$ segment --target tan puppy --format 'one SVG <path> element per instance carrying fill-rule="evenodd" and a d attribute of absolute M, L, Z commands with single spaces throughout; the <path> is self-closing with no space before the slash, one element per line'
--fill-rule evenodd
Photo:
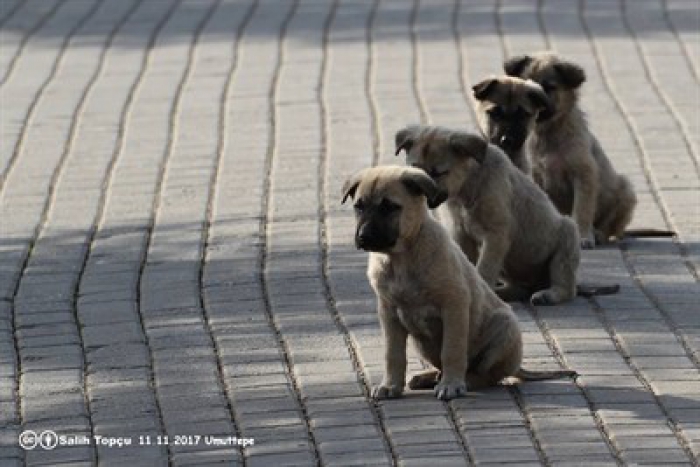
<path fill-rule="evenodd" d="M 576 227 L 570 218 L 560 215 L 546 196 L 532 180 L 515 167 L 498 147 L 489 144 L 477 135 L 432 126 L 410 126 L 396 133 L 396 151 L 406 150 L 406 162 L 427 172 L 448 195 L 448 206 L 453 235 L 488 284 L 494 289 L 500 276 L 505 280 L 506 286 L 496 291 L 505 300 L 530 300 L 533 304 L 548 305 L 570 300 L 577 294 L 576 274 L 580 259 L 579 239 Z"/>
<path fill-rule="evenodd" d="M 491 143 L 500 147 L 517 167 L 527 175 L 531 175 L 531 165 L 526 143 L 528 137 L 534 130 L 538 116 L 543 119 L 550 113 L 550 103 L 547 96 L 539 85 L 533 81 L 505 76 L 491 78 L 481 81 L 472 88 L 474 96 L 478 103 L 477 108 L 477 115 L 480 128 Z"/>
<path fill-rule="evenodd" d="M 523 379 L 542 379 L 576 375 L 573 371 L 531 372 L 520 369 L 522 354 L 522 341 L 516 318 L 509 306 L 498 298 L 483 280 L 443 227 L 429 214 L 428 206 L 435 206 L 445 199 L 434 182 L 422 170 L 403 167 L 378 167 L 365 169 L 347 180 L 343 188 L 343 203 L 349 197 L 354 198 L 357 223 L 355 238 L 356 246 L 369 252 L 368 277 L 377 296 L 379 317 L 385 340 L 385 373 L 381 384 L 372 390 L 375 398 L 399 397 L 404 390 L 407 361 L 406 354 L 407 336 L 411 336 L 422 357 L 437 369 L 415 376 L 409 385 L 414 389 L 433 387 L 438 398 L 449 399 L 464 395 L 467 389 L 492 385 L 509 376 L 517 376 Z"/>
<path fill-rule="evenodd" d="M 605 243 L 612 239 L 622 239 L 626 226 L 630 223 L 637 200 L 631 182 L 624 176 L 615 171 L 596 138 L 589 131 L 584 115 L 578 104 L 578 90 L 586 78 L 582 68 L 551 53 L 516 56 L 503 63 L 505 71 L 508 75 L 532 80 L 540 84 L 550 100 L 552 108 L 545 118 L 540 118 L 529 143 L 534 164 L 535 178 L 550 197 L 560 212 L 572 215 L 578 226 L 582 247 L 591 248 L 597 243 Z"/>

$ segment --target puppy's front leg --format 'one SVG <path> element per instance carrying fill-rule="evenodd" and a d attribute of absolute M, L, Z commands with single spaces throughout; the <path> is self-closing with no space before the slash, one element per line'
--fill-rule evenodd
<path fill-rule="evenodd" d="M 488 285 L 495 290 L 499 274 L 502 270 L 505 257 L 510 247 L 510 240 L 507 233 L 507 228 L 499 232 L 489 232 L 484 239 L 480 256 L 477 264 L 477 268 L 481 276 Z"/>
<path fill-rule="evenodd" d="M 380 298 L 378 306 L 378 312 L 385 343 L 385 370 L 382 382 L 379 386 L 375 386 L 372 391 L 372 396 L 377 399 L 392 398 L 400 397 L 404 391 L 407 362 L 406 352 L 407 336 L 407 331 L 398 319 L 396 307 Z"/>
<path fill-rule="evenodd" d="M 574 194 L 572 213 L 574 220 L 577 224 L 580 236 L 581 247 L 586 249 L 595 247 L 595 238 L 593 226 L 596 211 L 598 192 L 598 175 L 596 166 L 589 165 L 580 168 L 573 182 Z"/>
<path fill-rule="evenodd" d="M 442 374 L 439 382 L 434 389 L 436 397 L 443 400 L 447 400 L 465 395 L 467 390 L 465 379 L 468 361 L 469 319 L 468 314 L 463 307 L 468 306 L 468 301 L 457 300 L 455 304 L 443 309 L 443 339 L 441 353 Z"/>

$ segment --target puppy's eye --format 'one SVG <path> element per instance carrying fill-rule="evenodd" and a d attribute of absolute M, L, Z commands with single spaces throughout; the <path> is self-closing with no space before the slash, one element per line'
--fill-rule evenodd
<path fill-rule="evenodd" d="M 363 200 L 359 200 L 355 203 L 354 207 L 355 211 L 359 213 L 363 212 L 363 211 L 365 207 L 363 202 L 361 201 Z"/>
<path fill-rule="evenodd" d="M 380 211 L 386 214 L 392 213 L 397 211 L 401 209 L 401 206 L 387 199 L 383 199 L 380 204 L 379 207 Z"/>
<path fill-rule="evenodd" d="M 437 170 L 439 169 L 432 169 L 428 171 L 428 175 L 434 180 L 436 180 L 443 176 L 444 176 L 448 173 L 446 170 L 440 171 Z"/>

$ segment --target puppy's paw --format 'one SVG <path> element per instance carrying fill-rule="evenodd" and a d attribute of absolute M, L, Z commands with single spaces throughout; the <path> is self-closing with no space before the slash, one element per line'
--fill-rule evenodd
<path fill-rule="evenodd" d="M 437 398 L 441 400 L 448 400 L 453 399 L 459 397 L 464 397 L 467 392 L 466 382 L 462 381 L 444 382 L 442 381 L 436 385 L 434 389 L 434 392 Z"/>
<path fill-rule="evenodd" d="M 546 306 L 554 305 L 558 302 L 553 295 L 547 290 L 543 290 L 537 292 L 532 295 L 530 299 L 530 304 L 538 306 Z"/>
<path fill-rule="evenodd" d="M 392 385 L 388 386 L 384 385 L 380 385 L 372 387 L 372 397 L 375 399 L 389 399 L 401 397 L 403 393 L 403 387 Z"/>

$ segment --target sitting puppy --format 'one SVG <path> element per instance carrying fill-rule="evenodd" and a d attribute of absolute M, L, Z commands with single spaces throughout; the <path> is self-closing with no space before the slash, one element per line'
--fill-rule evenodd
<path fill-rule="evenodd" d="M 434 387 L 437 398 L 448 399 L 464 395 L 467 389 L 493 385 L 511 375 L 527 380 L 544 379 L 576 375 L 573 371 L 532 372 L 520 369 L 522 354 L 522 339 L 515 315 L 510 308 L 493 293 L 439 222 L 433 219 L 428 210 L 446 199 L 431 178 L 419 169 L 403 167 L 377 167 L 363 170 L 348 179 L 343 188 L 343 204 L 348 197 L 353 198 L 357 222 L 355 241 L 357 247 L 370 252 L 368 278 L 377 296 L 379 317 L 385 340 L 385 373 L 381 384 L 373 389 L 374 398 L 398 398 L 404 390 L 407 361 L 406 352 L 407 336 L 411 336 L 421 356 L 436 368 L 414 377 L 409 385 L 413 389 Z"/>
<path fill-rule="evenodd" d="M 526 141 L 529 135 L 533 133 L 537 119 L 546 118 L 551 111 L 549 99 L 540 86 L 534 82 L 506 76 L 507 77 L 490 78 L 480 82 L 472 88 L 474 96 L 478 102 L 477 109 L 477 115 L 480 128 L 491 143 L 500 147 L 517 167 L 527 175 L 532 175 L 530 159 L 528 155 Z"/>
<path fill-rule="evenodd" d="M 540 84 L 549 98 L 552 109 L 539 119 L 529 144 L 532 157 L 535 161 L 535 178 L 552 200 L 561 213 L 573 216 L 579 230 L 582 248 L 592 248 L 597 243 L 607 243 L 611 238 L 621 239 L 632 217 L 637 200 L 630 180 L 615 171 L 596 138 L 590 132 L 583 113 L 578 104 L 578 90 L 586 78 L 582 68 L 551 53 L 541 53 L 514 57 L 505 62 L 504 69 L 508 75 L 532 80 Z"/>
<path fill-rule="evenodd" d="M 576 227 L 570 218 L 560 215 L 546 196 L 532 180 L 515 167 L 501 150 L 475 135 L 432 126 L 410 126 L 396 133 L 396 153 L 405 150 L 407 164 L 425 170 L 448 195 L 448 207 L 453 235 L 488 285 L 495 288 L 500 275 L 507 284 L 496 291 L 503 300 L 529 300 L 534 304 L 549 305 L 571 300 L 577 293 L 576 274 L 580 259 L 579 239 Z"/>

